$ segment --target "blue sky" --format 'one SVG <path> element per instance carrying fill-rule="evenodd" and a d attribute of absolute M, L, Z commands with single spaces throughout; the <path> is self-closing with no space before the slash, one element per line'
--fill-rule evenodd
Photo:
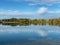
<path fill-rule="evenodd" d="M 60 17 L 59 13 L 60 15 L 60 0 L 0 0 L 0 13 L 1 17 L 0 15 L 1 18 L 6 18 L 11 17 L 9 18 L 15 17 L 19 18 L 17 17 L 21 18 L 25 18 L 23 17 L 28 18 L 34 18 L 32 17 L 36 18 L 40 17 L 38 18 L 55 18 Z"/>

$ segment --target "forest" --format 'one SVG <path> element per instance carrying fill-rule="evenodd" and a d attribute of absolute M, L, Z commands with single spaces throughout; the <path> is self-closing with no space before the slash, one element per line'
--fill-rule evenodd
<path fill-rule="evenodd" d="M 0 20 L 0 24 L 5 25 L 17 26 L 17 25 L 21 26 L 25 26 L 34 25 L 48 25 L 46 24 L 51 25 L 60 26 L 60 18 L 48 19 L 30 19 L 22 18 L 18 19 L 16 18 L 13 18 L 9 19 L 4 19 Z"/>

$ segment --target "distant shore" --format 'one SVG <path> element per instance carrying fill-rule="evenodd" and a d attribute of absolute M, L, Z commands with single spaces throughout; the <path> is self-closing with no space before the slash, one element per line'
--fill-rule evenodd
<path fill-rule="evenodd" d="M 16 25 L 23 26 L 33 25 L 31 24 L 36 25 L 44 25 L 48 24 L 49 25 L 53 25 L 60 26 L 60 18 L 50 19 L 32 19 L 34 20 L 30 19 L 26 19 L 22 18 L 19 19 L 13 18 L 9 19 L 4 19 L 0 20 L 0 24 L 5 25 L 18 26 Z"/>

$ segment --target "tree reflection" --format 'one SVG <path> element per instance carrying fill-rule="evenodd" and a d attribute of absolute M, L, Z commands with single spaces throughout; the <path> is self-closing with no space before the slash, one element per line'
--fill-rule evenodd
<path fill-rule="evenodd" d="M 44 25 L 48 24 L 49 25 L 60 26 L 60 18 L 54 19 L 27 19 L 19 18 L 21 19 L 12 18 L 10 19 L 4 19 L 0 20 L 0 23 L 3 25 L 8 25 L 15 26 L 19 25 L 20 26 L 28 26 L 33 24 L 34 25 Z"/>

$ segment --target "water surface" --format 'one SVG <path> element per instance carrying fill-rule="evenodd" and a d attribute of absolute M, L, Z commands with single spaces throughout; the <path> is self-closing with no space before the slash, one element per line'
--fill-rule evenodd
<path fill-rule="evenodd" d="M 40 25 L 42 26 L 37 25 L 35 26 L 36 25 L 26 26 L 14 26 L 4 25 L 0 25 L 0 45 L 60 45 L 60 27 L 59 26 L 55 26 L 43 25 L 44 26 Z"/>

